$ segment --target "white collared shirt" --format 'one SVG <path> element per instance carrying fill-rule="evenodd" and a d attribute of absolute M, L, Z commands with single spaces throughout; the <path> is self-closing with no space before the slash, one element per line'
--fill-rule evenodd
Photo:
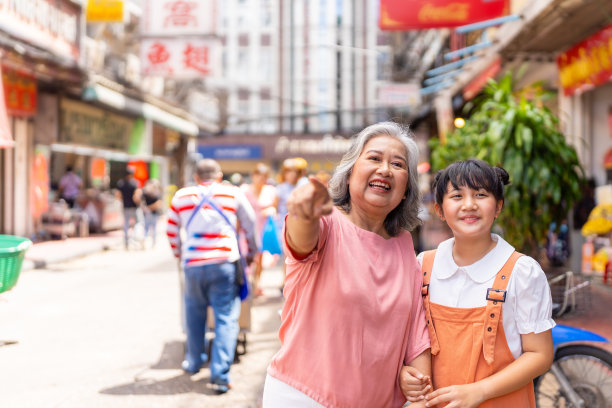
<path fill-rule="evenodd" d="M 457 267 L 452 255 L 454 237 L 439 244 L 434 261 L 429 290 L 431 302 L 445 306 L 459 308 L 470 308 L 486 306 L 486 290 L 492 286 L 497 274 L 514 251 L 513 247 L 497 234 L 491 234 L 493 240 L 497 242 L 496 246 L 479 260 L 468 266 Z M 518 358 L 522 353 L 520 334 L 545 332 L 556 324 L 552 318 L 552 302 L 549 284 L 545 275 L 538 262 L 528 256 L 522 256 L 517 260 L 507 288 L 506 300 L 503 305 L 503 325 L 508 345 L 514 357 Z M 423 252 L 416 259 L 422 265 Z"/>

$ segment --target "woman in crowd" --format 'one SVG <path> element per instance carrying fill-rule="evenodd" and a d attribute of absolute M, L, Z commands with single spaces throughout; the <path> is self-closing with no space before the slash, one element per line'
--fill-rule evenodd
<path fill-rule="evenodd" d="M 315 177 L 309 178 L 309 183 L 294 190 L 287 203 L 288 213 L 283 238 L 287 254 L 287 273 L 284 293 L 286 298 L 279 335 L 282 345 L 268 368 L 263 401 L 263 408 L 290 407 L 401 407 L 405 401 L 397 380 L 403 365 L 411 365 L 426 375 L 430 374 L 429 342 L 421 297 L 422 283 L 409 231 L 418 224 L 419 195 L 416 168 L 419 150 L 407 130 L 392 122 L 384 122 L 367 127 L 359 133 L 329 182 L 330 191 Z M 415 407 L 423 406 L 424 402 L 416 402 Z"/>
<path fill-rule="evenodd" d="M 256 234 L 261 239 L 263 234 L 263 230 L 268 218 L 276 216 L 276 192 L 274 186 L 267 184 L 267 181 L 270 175 L 270 168 L 263 163 L 258 163 L 251 173 L 251 184 L 243 184 L 241 187 L 247 198 L 251 204 L 256 214 Z M 259 282 L 262 270 L 262 253 L 259 253 L 254 261 L 253 287 L 255 295 L 258 296 L 262 294 L 262 290 L 259 286 Z"/>

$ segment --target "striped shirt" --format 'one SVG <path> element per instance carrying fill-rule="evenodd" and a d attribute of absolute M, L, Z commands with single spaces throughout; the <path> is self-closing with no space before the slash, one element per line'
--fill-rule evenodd
<path fill-rule="evenodd" d="M 241 229 L 245 234 L 250 254 L 255 254 L 258 250 L 255 234 L 255 216 L 254 211 L 244 194 L 238 187 L 228 184 L 213 182 L 204 182 L 197 186 L 186 187 L 177 191 L 172 200 L 168 212 L 167 235 L 174 254 L 182 259 L 184 265 L 194 265 L 233 262 L 239 259 L 238 244 L 234 229 L 238 220 Z M 233 226 L 230 226 L 216 210 L 206 202 L 187 226 L 192 213 L 208 192 L 212 192 L 209 198 L 226 216 Z M 181 229 L 185 230 L 183 243 L 181 237 Z"/>

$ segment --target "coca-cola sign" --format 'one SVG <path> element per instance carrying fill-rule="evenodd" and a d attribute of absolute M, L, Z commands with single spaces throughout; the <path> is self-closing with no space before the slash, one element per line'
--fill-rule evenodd
<path fill-rule="evenodd" d="M 380 28 L 384 30 L 416 30 L 430 28 L 455 27 L 499 17 L 509 13 L 509 0 L 457 0 L 453 1 L 443 0 L 380 0 Z"/>

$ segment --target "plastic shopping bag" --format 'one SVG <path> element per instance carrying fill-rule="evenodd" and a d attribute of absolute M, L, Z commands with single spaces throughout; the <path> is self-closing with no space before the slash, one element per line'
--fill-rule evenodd
<path fill-rule="evenodd" d="M 271 254 L 281 254 L 282 252 L 275 222 L 272 216 L 268 216 L 266 223 L 263 230 L 262 243 L 262 251 L 267 251 Z"/>

